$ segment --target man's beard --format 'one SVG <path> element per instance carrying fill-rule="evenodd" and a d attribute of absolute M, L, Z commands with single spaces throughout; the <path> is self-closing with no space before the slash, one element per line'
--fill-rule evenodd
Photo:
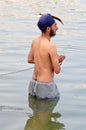
<path fill-rule="evenodd" d="M 56 34 L 52 29 L 51 27 L 50 33 L 50 37 L 52 37 L 56 35 Z"/>

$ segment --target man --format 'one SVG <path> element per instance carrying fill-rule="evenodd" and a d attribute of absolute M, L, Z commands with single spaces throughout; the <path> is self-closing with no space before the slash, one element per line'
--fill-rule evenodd
<path fill-rule="evenodd" d="M 38 98 L 43 98 L 41 99 L 50 98 L 58 98 L 60 96 L 59 93 L 58 89 L 55 83 L 54 82 L 54 73 L 58 74 L 59 72 L 60 74 L 61 67 L 62 66 L 60 66 L 62 62 L 65 58 L 65 56 L 61 55 L 59 56 L 57 53 L 56 46 L 50 41 L 52 36 L 55 36 L 58 29 L 57 25 L 54 19 L 51 15 L 52 14 L 46 14 L 42 15 L 39 20 L 37 24 L 39 28 L 41 31 L 41 35 L 37 37 L 33 40 L 32 44 L 28 57 L 28 63 L 30 63 L 34 64 L 34 70 L 33 74 L 32 79 L 30 82 L 29 87 L 29 94 L 37 97 Z"/>

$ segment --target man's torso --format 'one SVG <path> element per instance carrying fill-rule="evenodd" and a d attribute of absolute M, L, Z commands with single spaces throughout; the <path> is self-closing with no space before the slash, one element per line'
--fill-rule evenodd
<path fill-rule="evenodd" d="M 33 48 L 33 53 L 35 65 L 34 69 L 35 68 L 34 70 L 33 79 L 36 78 L 34 79 L 40 82 L 49 82 L 53 81 L 53 75 L 54 75 L 52 63 L 49 55 L 49 49 L 51 45 L 51 44 L 47 39 L 42 37 L 39 37 L 34 40 L 32 50 Z"/>

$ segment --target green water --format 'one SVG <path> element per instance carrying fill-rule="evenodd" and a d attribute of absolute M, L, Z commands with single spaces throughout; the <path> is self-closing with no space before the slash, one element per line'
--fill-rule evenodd
<path fill-rule="evenodd" d="M 0 0 L 0 129 L 3 130 L 63 130 L 61 129 L 70 130 L 86 130 L 86 0 L 47 0 L 43 1 L 39 0 Z M 33 69 L 32 70 L 33 65 L 27 63 L 27 57 L 32 41 L 35 36 L 40 34 L 40 32 L 36 25 L 37 21 L 39 17 L 39 13 L 43 13 L 48 12 L 59 17 L 64 21 L 64 26 L 57 22 L 59 29 L 56 36 L 51 40 L 56 44 L 57 48 L 59 54 L 63 54 L 66 55 L 66 59 L 62 65 L 62 69 L 60 74 L 55 76 L 55 81 L 59 89 L 61 96 L 59 101 L 53 100 L 55 101 L 41 101 L 33 99 L 28 97 L 28 85 L 32 75 Z"/>

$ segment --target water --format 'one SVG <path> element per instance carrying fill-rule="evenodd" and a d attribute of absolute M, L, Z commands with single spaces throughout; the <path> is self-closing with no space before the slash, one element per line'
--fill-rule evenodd
<path fill-rule="evenodd" d="M 86 42 L 85 44 L 86 38 L 86 0 L 47 0 L 43 1 L 39 0 L 0 0 L 0 128 L 3 130 L 48 130 L 52 129 L 53 130 L 57 129 L 59 130 L 63 129 L 68 130 L 86 130 Z M 41 101 L 34 101 L 34 99 L 29 102 L 28 99 L 28 85 L 32 75 L 33 69 L 30 69 L 34 66 L 27 63 L 27 57 L 33 38 L 40 33 L 39 29 L 37 28 L 36 23 L 39 17 L 39 13 L 49 12 L 54 15 L 58 16 L 65 22 L 63 27 L 58 21 L 59 30 L 56 36 L 52 40 L 57 45 L 58 53 L 66 55 L 66 59 L 62 65 L 62 70 L 60 74 L 55 76 L 55 81 L 57 84 L 61 94 L 61 97 L 59 101 L 54 103 L 50 102 L 48 103 Z"/>

